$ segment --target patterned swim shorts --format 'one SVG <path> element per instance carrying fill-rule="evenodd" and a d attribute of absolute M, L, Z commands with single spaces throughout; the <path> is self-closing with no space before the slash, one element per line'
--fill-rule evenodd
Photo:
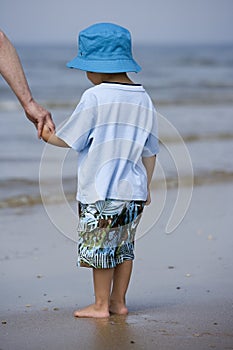
<path fill-rule="evenodd" d="M 142 214 L 145 202 L 143 201 L 124 201 L 108 199 L 104 201 L 99 201 L 93 204 L 85 204 L 79 203 L 79 213 L 78 236 L 78 258 L 77 265 L 81 266 L 97 268 L 113 268 L 127 260 L 134 260 L 134 242 L 136 230 Z"/>

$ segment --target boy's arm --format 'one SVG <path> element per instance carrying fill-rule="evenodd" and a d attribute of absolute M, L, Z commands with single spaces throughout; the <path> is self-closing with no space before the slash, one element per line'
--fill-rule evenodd
<path fill-rule="evenodd" d="M 154 170 L 156 161 L 156 155 L 149 157 L 142 157 L 142 161 L 144 166 L 145 166 L 147 174 L 147 182 L 148 194 L 147 198 L 146 205 L 149 205 L 151 201 L 150 194 L 150 185 Z"/>
<path fill-rule="evenodd" d="M 61 139 L 56 136 L 55 133 L 54 133 L 49 129 L 47 125 L 44 125 L 42 132 L 42 139 L 46 142 L 53 145 L 60 147 L 64 147 L 69 148 L 71 147 L 65 142 Z"/>

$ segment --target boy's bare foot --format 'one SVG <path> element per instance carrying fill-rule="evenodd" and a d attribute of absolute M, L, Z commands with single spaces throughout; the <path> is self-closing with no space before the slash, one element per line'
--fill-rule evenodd
<path fill-rule="evenodd" d="M 115 301 L 111 300 L 110 305 L 110 313 L 121 315 L 126 315 L 128 314 L 128 310 L 125 304 L 125 303 Z"/>
<path fill-rule="evenodd" d="M 96 304 L 93 304 L 91 305 L 79 310 L 76 310 L 74 313 L 74 317 L 85 318 L 106 318 L 110 316 L 109 311 L 105 308 L 98 307 Z"/>

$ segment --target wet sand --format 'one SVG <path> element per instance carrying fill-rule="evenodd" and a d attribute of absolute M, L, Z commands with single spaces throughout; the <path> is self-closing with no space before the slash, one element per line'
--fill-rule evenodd
<path fill-rule="evenodd" d="M 0 293 L 0 350 L 81 349 L 204 349 L 233 349 L 233 287 L 232 272 L 233 266 L 232 203 L 233 183 L 222 184 L 218 183 L 194 188 L 191 205 L 184 219 L 178 228 L 169 235 L 164 232 L 176 193 L 173 189 L 168 191 L 166 205 L 162 214 L 156 225 L 144 236 L 136 242 L 136 258 L 127 301 L 130 312 L 127 317 L 112 316 L 108 319 L 99 320 L 93 319 L 76 319 L 72 317 L 73 310 L 91 303 L 93 299 L 93 292 L 90 269 L 76 269 L 76 244 L 60 234 L 50 221 L 42 206 L 1 209 L 0 228 L 1 232 L 0 263 L 1 286 Z"/>

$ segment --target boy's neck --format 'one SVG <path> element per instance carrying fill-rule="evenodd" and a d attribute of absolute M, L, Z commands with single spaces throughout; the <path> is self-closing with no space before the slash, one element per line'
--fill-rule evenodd
<path fill-rule="evenodd" d="M 87 77 L 95 86 L 104 82 L 112 83 L 129 84 L 134 84 L 134 82 L 130 79 L 126 73 L 104 73 L 90 72 L 86 72 Z"/>
<path fill-rule="evenodd" d="M 134 82 L 128 77 L 126 73 L 118 73 L 110 74 L 104 73 L 102 74 L 101 72 L 102 78 L 102 82 L 119 83 L 130 84 L 134 84 Z"/>

